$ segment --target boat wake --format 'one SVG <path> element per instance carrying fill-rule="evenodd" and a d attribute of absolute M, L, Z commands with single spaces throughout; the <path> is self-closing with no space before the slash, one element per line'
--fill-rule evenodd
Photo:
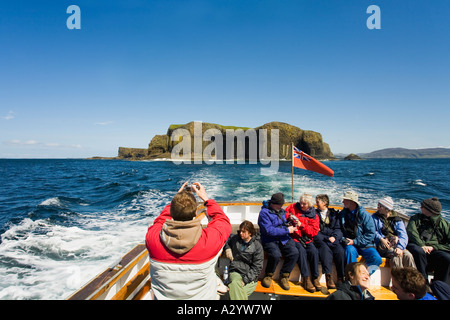
<path fill-rule="evenodd" d="M 43 201 L 25 218 L 18 223 L 13 224 L 1 235 L 0 254 L 0 299 L 64 299 L 87 281 L 138 243 L 143 242 L 148 226 L 167 200 L 167 196 L 153 190 L 139 192 L 124 201 L 113 209 L 101 212 L 91 211 L 90 205 L 84 202 L 67 200 L 60 197 L 53 197 Z M 80 205 L 85 208 L 84 213 L 73 208 Z M 73 217 L 67 218 L 67 212 L 73 212 Z"/>

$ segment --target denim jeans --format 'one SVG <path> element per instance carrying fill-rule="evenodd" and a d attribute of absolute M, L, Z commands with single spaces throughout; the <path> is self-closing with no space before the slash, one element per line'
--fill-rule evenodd
<path fill-rule="evenodd" d="M 275 272 L 277 265 L 281 259 L 282 255 L 284 256 L 284 261 L 280 273 L 290 273 L 294 267 L 298 259 L 299 254 L 294 242 L 294 240 L 290 239 L 284 246 L 281 242 L 277 241 L 265 243 L 264 242 L 263 247 L 267 254 L 268 255 L 266 268 L 265 271 L 266 274 Z"/>
<path fill-rule="evenodd" d="M 347 245 L 345 248 L 346 264 L 352 263 L 357 261 L 358 256 L 361 255 L 365 260 L 366 265 L 370 275 L 373 274 L 382 262 L 382 259 L 376 248 L 372 247 L 362 249 L 356 247 L 352 245 Z"/>

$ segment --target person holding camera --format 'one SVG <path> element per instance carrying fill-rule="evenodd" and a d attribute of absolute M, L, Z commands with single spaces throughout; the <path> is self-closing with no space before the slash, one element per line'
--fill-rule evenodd
<path fill-rule="evenodd" d="M 230 221 L 221 208 L 213 199 L 209 199 L 203 185 L 197 182 L 192 185 L 189 190 L 186 182 L 149 228 L 146 237 L 146 245 L 150 258 L 150 264 L 151 288 L 153 297 L 159 300 L 166 299 L 187 299 L 210 300 L 217 299 L 217 279 L 215 271 L 215 266 L 219 255 L 232 230 Z M 203 201 L 206 208 L 206 213 L 211 219 L 206 228 L 202 228 L 201 219 L 196 219 L 197 202 L 194 193 Z"/>
<path fill-rule="evenodd" d="M 377 212 L 372 215 L 374 222 L 376 231 L 375 238 L 375 242 L 377 245 L 377 249 L 381 256 L 390 259 L 390 266 L 393 268 L 400 267 L 415 267 L 414 259 L 411 253 L 406 248 L 408 241 L 408 237 L 404 222 L 393 209 L 394 203 L 391 197 L 386 197 L 379 200 L 377 205 L 378 209 Z"/>
<path fill-rule="evenodd" d="M 448 276 L 450 269 L 450 245 L 449 241 L 450 235 L 450 224 L 441 215 L 442 206 L 438 198 L 434 197 L 421 201 L 421 212 L 411 217 L 406 230 L 407 230 L 409 241 L 407 248 L 410 251 L 414 258 L 416 266 L 419 271 L 428 282 L 427 268 L 434 271 L 434 279 L 447 282 Z"/>
<path fill-rule="evenodd" d="M 285 290 L 290 290 L 289 277 L 291 272 L 295 266 L 299 254 L 293 239 L 289 236 L 296 230 L 296 227 L 290 225 L 286 219 L 286 212 L 282 207 L 285 202 L 283 193 L 274 193 L 269 201 L 264 201 L 258 219 L 258 223 L 261 235 L 261 240 L 264 250 L 267 254 L 267 262 L 265 270 L 265 276 L 261 282 L 262 286 L 268 288 L 271 286 L 273 277 L 278 263 L 281 259 L 282 255 L 284 256 L 284 261 L 280 271 L 280 287 Z"/>
<path fill-rule="evenodd" d="M 340 219 L 343 236 L 340 241 L 344 245 L 345 249 L 346 263 L 348 264 L 357 261 L 358 256 L 361 255 L 365 260 L 370 275 L 373 274 L 382 262 L 381 255 L 377 252 L 374 240 L 376 232 L 374 222 L 371 216 L 360 204 L 358 200 L 358 194 L 353 191 L 346 191 L 343 197 L 343 201 L 344 209 L 340 211 Z"/>
<path fill-rule="evenodd" d="M 314 199 L 312 195 L 308 193 L 304 193 L 299 197 L 299 202 L 289 205 L 286 209 L 288 220 L 295 219 L 294 226 L 296 226 L 296 230 L 291 235 L 299 252 L 298 263 L 302 279 L 302 284 L 305 290 L 310 292 L 321 291 L 321 285 L 319 281 L 319 272 L 318 268 L 319 258 L 319 254 L 317 249 L 313 242 L 313 238 L 316 236 L 320 229 L 319 224 L 320 219 L 317 217 L 314 205 Z"/>

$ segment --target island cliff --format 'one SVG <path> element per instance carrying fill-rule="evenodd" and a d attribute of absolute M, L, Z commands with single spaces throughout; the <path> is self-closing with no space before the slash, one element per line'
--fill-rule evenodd
<path fill-rule="evenodd" d="M 279 137 L 279 159 L 291 159 L 291 145 L 293 142 L 296 147 L 317 159 L 335 159 L 328 144 L 324 142 L 320 133 L 308 130 L 304 130 L 286 123 L 278 122 L 271 122 L 255 128 L 225 126 L 209 123 L 201 123 L 202 136 L 207 130 L 212 129 L 219 134 L 218 136 L 226 140 L 227 131 L 232 132 L 240 131 L 246 133 L 250 128 L 252 132 L 255 132 L 259 142 L 259 134 L 261 130 L 265 129 L 269 138 L 272 129 L 278 129 Z M 139 160 L 166 159 L 170 159 L 172 150 L 182 139 L 172 141 L 172 136 L 175 130 L 184 128 L 184 132 L 189 132 L 191 138 L 194 138 L 194 132 L 195 122 L 190 122 L 183 125 L 171 125 L 166 134 L 158 135 L 154 136 L 150 142 L 147 149 L 131 148 L 119 147 L 118 159 Z M 202 141 L 202 151 L 215 139 L 213 135 L 212 140 Z M 245 149 L 245 158 L 249 160 L 249 147 L 247 142 Z M 271 151 L 271 139 L 267 138 L 267 147 L 269 154 Z M 223 153 L 225 156 L 227 144 L 225 140 L 220 144 L 223 146 Z M 234 148 L 231 154 L 236 155 L 236 145 L 233 144 Z"/>

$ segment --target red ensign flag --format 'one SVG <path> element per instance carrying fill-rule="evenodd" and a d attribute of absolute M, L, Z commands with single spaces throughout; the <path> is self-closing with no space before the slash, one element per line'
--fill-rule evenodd
<path fill-rule="evenodd" d="M 316 172 L 325 175 L 332 177 L 334 176 L 334 171 L 320 162 L 315 159 L 302 151 L 293 146 L 293 160 L 292 165 L 295 167 Z"/>

